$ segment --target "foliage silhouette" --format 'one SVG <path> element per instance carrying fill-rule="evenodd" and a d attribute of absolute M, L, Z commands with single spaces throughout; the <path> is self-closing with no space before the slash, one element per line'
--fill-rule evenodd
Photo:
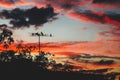
<path fill-rule="evenodd" d="M 5 28 L 4 27 L 1 34 L 0 32 L 0 44 L 3 44 L 3 48 L 7 49 L 8 47 L 9 49 L 9 45 L 11 45 L 14 41 L 14 40 L 12 36 L 13 35 L 12 31 Z"/>
<path fill-rule="evenodd" d="M 120 73 L 116 73 L 104 74 L 100 73 L 103 71 L 109 70 L 108 69 L 100 70 L 84 71 L 72 71 L 73 68 L 74 67 L 66 63 L 64 64 L 58 63 L 57 64 L 55 60 L 51 59 L 50 59 L 46 56 L 55 56 L 49 53 L 46 53 L 42 51 L 41 51 L 39 55 L 36 55 L 34 58 L 31 54 L 27 55 L 26 55 L 27 52 L 24 53 L 26 54 L 21 53 L 22 54 L 16 54 L 16 52 L 12 50 L 6 50 L 2 52 L 1 51 L 0 58 L 0 72 L 1 76 L 0 77 L 4 79 L 4 80 L 8 80 L 9 77 L 9 79 L 10 80 L 15 80 L 19 78 L 19 79 L 24 80 L 40 80 L 38 79 L 45 80 L 76 80 L 115 80 L 116 76 L 119 76 L 120 78 Z M 31 57 L 29 58 L 27 57 L 31 55 Z M 8 76 L 8 77 L 4 77 L 4 76 Z M 50 69 L 48 68 L 51 67 Z"/>

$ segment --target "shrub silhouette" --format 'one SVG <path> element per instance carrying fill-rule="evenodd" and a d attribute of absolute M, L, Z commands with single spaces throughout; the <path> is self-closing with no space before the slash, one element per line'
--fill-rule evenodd
<path fill-rule="evenodd" d="M 57 64 L 55 60 L 50 59 L 46 57 L 48 55 L 53 56 L 52 54 L 41 51 L 39 55 L 35 56 L 33 60 L 33 57 L 30 53 L 31 57 L 32 58 L 28 58 L 28 55 L 18 54 L 16 54 L 16 52 L 12 50 L 6 50 L 2 52 L 1 51 L 0 58 L 0 74 L 1 80 L 3 77 L 3 80 L 14 80 L 18 79 L 25 80 L 56 80 L 87 80 L 115 80 L 116 76 L 120 76 L 120 73 L 103 74 L 102 73 L 101 71 L 105 71 L 108 69 L 103 70 L 99 70 L 85 71 L 77 71 L 73 72 L 72 70 L 73 68 L 74 67 L 66 63 L 64 64 L 58 63 Z M 51 69 L 48 68 L 51 67 Z"/>

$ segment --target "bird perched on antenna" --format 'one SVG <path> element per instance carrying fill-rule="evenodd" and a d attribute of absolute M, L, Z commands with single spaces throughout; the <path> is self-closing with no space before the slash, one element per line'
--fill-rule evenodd
<path fill-rule="evenodd" d="M 49 34 L 45 34 L 42 32 L 38 33 L 37 31 L 37 33 L 33 33 L 30 35 L 35 36 L 39 37 L 38 38 L 38 42 L 39 54 L 40 52 L 40 37 L 43 36 L 48 37 L 52 37 L 52 34 L 48 35 Z"/>
<path fill-rule="evenodd" d="M 42 32 L 38 33 L 37 31 L 37 33 L 33 33 L 30 35 L 35 36 L 47 36 L 45 37 L 49 36 L 47 37 L 52 37 L 52 34 L 48 35 L 49 34 L 45 34 Z"/>
<path fill-rule="evenodd" d="M 43 36 L 44 36 L 43 32 L 41 32 L 40 35 Z"/>
<path fill-rule="evenodd" d="M 50 34 L 50 37 L 52 37 L 52 34 Z"/>

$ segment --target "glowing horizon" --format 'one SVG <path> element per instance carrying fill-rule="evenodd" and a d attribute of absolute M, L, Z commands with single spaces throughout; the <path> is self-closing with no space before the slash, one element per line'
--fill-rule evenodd
<path fill-rule="evenodd" d="M 13 33 L 12 37 L 13 37 L 15 42 L 8 47 L 7 49 L 3 48 L 3 44 L 0 44 L 0 50 L 1 52 L 5 50 L 12 50 L 16 51 L 16 45 L 20 43 L 21 41 L 23 46 L 36 46 L 37 49 L 31 52 L 35 54 L 38 53 L 38 39 L 37 35 L 36 37 L 31 36 L 31 33 L 38 32 L 42 32 L 47 34 L 51 34 L 54 36 L 52 37 L 41 37 L 41 47 L 40 45 L 41 51 L 49 52 L 58 56 L 63 56 L 69 58 L 72 56 L 80 55 L 82 54 L 86 54 L 104 56 L 120 57 L 120 8 L 119 3 L 120 1 L 106 0 L 98 1 L 100 0 L 1 0 L 0 3 L 0 33 L 2 32 L 3 28 L 5 28 L 9 29 Z M 119 67 L 120 65 L 112 64 L 111 66 L 101 65 L 103 66 L 97 65 L 89 64 L 87 65 L 91 67 L 93 70 L 94 66 L 102 68 L 110 67 Z M 83 67 L 87 64 L 73 61 L 75 66 L 78 63 Z M 79 67 L 81 66 L 76 66 L 77 67 L 81 68 Z"/>

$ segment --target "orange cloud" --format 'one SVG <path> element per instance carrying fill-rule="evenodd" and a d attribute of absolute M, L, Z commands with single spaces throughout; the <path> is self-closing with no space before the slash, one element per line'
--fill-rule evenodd
<path fill-rule="evenodd" d="M 79 61 L 71 60 L 67 57 L 69 57 L 82 54 L 84 53 L 92 55 L 96 55 L 111 56 L 113 57 L 114 56 L 120 57 L 120 41 L 116 40 L 113 40 L 109 41 L 102 41 L 90 42 L 86 41 L 82 42 L 74 42 L 60 43 L 56 42 L 46 43 L 41 43 L 41 48 L 40 46 L 41 51 L 49 52 L 56 55 L 55 60 L 59 61 L 57 62 L 62 62 L 62 63 L 67 60 L 71 62 L 69 64 L 73 65 L 75 69 L 83 69 L 92 70 L 96 69 L 111 68 L 119 68 L 120 66 L 120 64 L 116 63 L 108 65 L 102 65 L 91 63 L 87 63 Z M 32 54 L 37 54 L 38 52 L 38 44 L 36 43 L 22 43 L 22 46 L 36 46 L 36 49 L 32 51 Z M 10 45 L 8 49 L 4 49 L 3 46 L 4 45 L 0 45 L 0 52 L 4 50 L 13 50 L 17 51 L 16 47 L 14 46 L 18 45 L 16 43 L 11 45 Z M 63 58 L 65 59 L 62 59 Z"/>
<path fill-rule="evenodd" d="M 95 42 L 72 42 L 68 43 L 70 42 L 66 43 L 42 43 L 40 48 L 41 50 L 46 52 L 50 52 L 54 54 L 62 55 L 67 56 L 71 56 L 80 54 L 84 53 L 98 55 L 113 56 L 119 56 L 120 58 L 120 45 L 119 47 L 120 41 L 97 41 Z M 32 52 L 37 53 L 38 53 L 38 48 L 38 44 L 34 43 L 26 43 L 28 44 L 23 44 L 23 46 L 36 46 L 37 48 L 37 49 Z M 9 51 L 9 49 L 16 50 L 15 45 L 17 44 L 15 44 L 11 45 L 8 49 Z M 4 45 L 0 45 L 0 50 L 2 50 L 0 51 L 5 50 L 2 46 Z"/>
<path fill-rule="evenodd" d="M 23 6 L 33 4 L 34 6 L 34 2 L 27 2 L 23 0 L 14 0 L 16 1 L 8 0 L 1 0 L 0 2 L 0 6 L 3 7 L 7 7 L 8 8 L 20 6 L 25 5 Z"/>
<path fill-rule="evenodd" d="M 0 6 L 11 7 L 13 6 L 13 3 L 11 2 L 6 2 L 5 0 L 1 0 L 0 2 Z"/>

